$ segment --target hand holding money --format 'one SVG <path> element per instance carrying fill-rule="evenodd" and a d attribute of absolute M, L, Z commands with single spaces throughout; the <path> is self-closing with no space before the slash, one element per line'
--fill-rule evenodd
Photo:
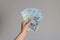
<path fill-rule="evenodd" d="M 28 9 L 26 9 L 21 12 L 21 14 L 23 18 L 23 20 L 27 22 L 27 21 L 31 20 L 32 21 L 28 30 L 28 31 L 32 30 L 30 31 L 36 31 L 36 30 L 39 26 L 40 22 L 43 17 L 43 15 L 40 10 L 32 8 Z"/>

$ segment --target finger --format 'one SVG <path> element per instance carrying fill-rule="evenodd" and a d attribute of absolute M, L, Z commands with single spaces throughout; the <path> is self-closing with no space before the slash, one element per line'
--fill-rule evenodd
<path fill-rule="evenodd" d="M 26 25 L 28 28 L 29 24 L 30 26 L 31 20 L 27 22 Z"/>
<path fill-rule="evenodd" d="M 22 27 L 24 27 L 26 23 L 24 20 L 22 23 Z"/>
<path fill-rule="evenodd" d="M 24 24 L 27 25 L 29 23 L 30 23 L 31 20 L 30 20 Z"/>
<path fill-rule="evenodd" d="M 24 29 L 26 31 L 28 31 L 29 26 L 31 22 L 32 21 L 29 21 L 25 24 Z"/>

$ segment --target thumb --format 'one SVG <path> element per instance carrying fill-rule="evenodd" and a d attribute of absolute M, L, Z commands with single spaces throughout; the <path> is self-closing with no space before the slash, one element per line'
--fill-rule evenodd
<path fill-rule="evenodd" d="M 29 26 L 31 22 L 31 20 L 29 20 L 26 24 L 25 26 L 28 27 L 29 27 Z"/>

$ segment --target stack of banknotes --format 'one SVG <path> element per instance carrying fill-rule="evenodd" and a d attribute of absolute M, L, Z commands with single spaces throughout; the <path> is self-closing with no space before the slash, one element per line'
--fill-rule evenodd
<path fill-rule="evenodd" d="M 30 9 L 26 9 L 21 12 L 21 14 L 23 18 L 23 20 L 27 22 L 27 21 L 31 20 L 31 23 L 28 31 L 32 30 L 30 31 L 36 31 L 39 27 L 39 25 L 43 17 L 43 13 L 38 9 L 32 8 L 28 8 Z"/>

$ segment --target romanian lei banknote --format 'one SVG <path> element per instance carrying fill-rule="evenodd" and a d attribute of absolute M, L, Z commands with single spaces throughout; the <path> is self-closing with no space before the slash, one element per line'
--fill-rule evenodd
<path fill-rule="evenodd" d="M 38 28 L 41 21 L 43 17 L 43 13 L 38 9 L 32 8 L 28 8 L 30 9 L 26 9 L 21 12 L 21 14 L 23 18 L 23 20 L 27 22 L 27 21 L 31 20 L 31 23 L 28 31 L 31 30 L 32 31 L 36 31 Z"/>

